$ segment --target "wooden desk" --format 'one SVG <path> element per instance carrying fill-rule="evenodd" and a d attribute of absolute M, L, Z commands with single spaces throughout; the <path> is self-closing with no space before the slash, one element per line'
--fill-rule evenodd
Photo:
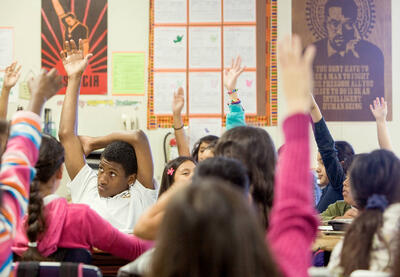
<path fill-rule="evenodd" d="M 332 251 L 335 246 L 344 236 L 342 235 L 331 235 L 325 234 L 320 232 L 317 238 L 312 247 L 313 252 L 314 251 L 321 250 L 328 251 Z"/>
<path fill-rule="evenodd" d="M 112 255 L 99 250 L 93 250 L 92 253 L 92 264 L 98 267 L 101 271 L 104 277 L 105 276 L 117 276 L 117 275 L 119 268 L 129 263 L 130 261 L 119 258 Z"/>

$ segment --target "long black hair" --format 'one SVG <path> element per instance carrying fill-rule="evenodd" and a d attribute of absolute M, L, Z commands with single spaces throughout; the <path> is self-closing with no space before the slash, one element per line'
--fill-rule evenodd
<path fill-rule="evenodd" d="M 46 224 L 45 220 L 43 198 L 40 192 L 40 185 L 49 181 L 64 162 L 64 149 L 60 142 L 51 136 L 43 134 L 42 140 L 39 152 L 39 158 L 35 166 L 36 174 L 31 184 L 30 189 L 28 211 L 28 215 L 26 223 L 26 232 L 29 242 L 35 243 L 39 240 L 41 235 L 46 231 Z M 22 260 L 29 261 L 35 261 L 50 260 L 50 259 L 42 256 L 36 247 L 28 247 L 28 250 L 23 253 Z"/>
<path fill-rule="evenodd" d="M 383 212 L 386 206 L 400 201 L 400 161 L 392 152 L 385 150 L 376 150 L 368 154 L 361 154 L 356 157 L 350 168 L 350 181 L 352 194 L 358 208 L 361 212 L 349 227 L 344 239 L 340 263 L 344 270 L 344 276 L 349 276 L 354 270 L 363 269 L 369 269 L 373 239 L 375 234 L 381 238 L 380 229 L 383 223 Z"/>

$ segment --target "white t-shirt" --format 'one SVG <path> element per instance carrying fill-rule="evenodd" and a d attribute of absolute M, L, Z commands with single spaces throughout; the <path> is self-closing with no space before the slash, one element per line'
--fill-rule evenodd
<path fill-rule="evenodd" d="M 154 204 L 157 198 L 157 189 L 147 189 L 137 181 L 129 189 L 109 198 L 100 197 L 98 190 L 97 172 L 85 164 L 75 177 L 67 186 L 70 190 L 73 203 L 80 203 L 87 204 L 101 216 L 122 232 L 131 233 L 135 224 L 143 212 L 148 208 Z"/>

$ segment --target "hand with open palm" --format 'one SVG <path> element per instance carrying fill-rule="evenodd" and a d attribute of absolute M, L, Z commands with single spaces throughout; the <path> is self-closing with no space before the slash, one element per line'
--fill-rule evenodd
<path fill-rule="evenodd" d="M 225 88 L 229 91 L 231 91 L 236 88 L 236 83 L 238 78 L 243 71 L 244 71 L 245 67 L 241 67 L 241 58 L 239 55 L 236 59 L 232 59 L 231 67 L 225 69 L 224 72 L 224 84 Z"/>
<path fill-rule="evenodd" d="M 4 76 L 3 87 L 8 90 L 9 90 L 13 87 L 14 87 L 18 80 L 20 76 L 21 72 L 20 73 L 21 67 L 21 65 L 18 65 L 17 62 L 13 62 L 10 66 L 6 67 Z"/>
<path fill-rule="evenodd" d="M 80 38 L 79 43 L 79 48 L 78 50 L 74 41 L 75 40 L 66 41 L 65 44 L 66 51 L 63 51 L 60 53 L 62 58 L 63 64 L 69 78 L 74 77 L 81 77 L 87 66 L 89 58 L 94 56 L 90 53 L 84 57 L 83 50 L 83 42 Z"/>
<path fill-rule="evenodd" d="M 180 115 L 184 106 L 185 99 L 184 96 L 184 91 L 182 87 L 179 87 L 177 91 L 175 92 L 174 93 L 172 106 L 173 114 L 176 115 Z"/>

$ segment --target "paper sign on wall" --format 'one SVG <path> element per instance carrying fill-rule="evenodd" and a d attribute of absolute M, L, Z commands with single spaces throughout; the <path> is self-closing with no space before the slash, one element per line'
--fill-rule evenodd
<path fill-rule="evenodd" d="M 145 52 L 113 52 L 112 55 L 112 95 L 144 95 L 145 85 Z"/>

